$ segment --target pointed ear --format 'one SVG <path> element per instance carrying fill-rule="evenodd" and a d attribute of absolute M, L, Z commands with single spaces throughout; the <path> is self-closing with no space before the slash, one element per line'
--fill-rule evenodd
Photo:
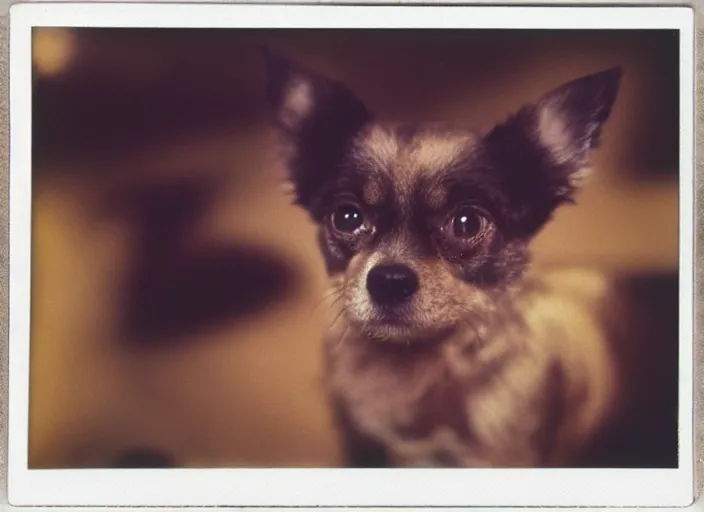
<path fill-rule="evenodd" d="M 321 186 L 334 179 L 347 150 L 351 139 L 372 118 L 364 104 L 343 84 L 314 72 L 269 48 L 264 48 L 266 75 L 266 98 L 278 124 L 285 136 L 284 147 L 291 181 L 294 186 L 297 202 L 308 209 L 316 198 Z"/>
<path fill-rule="evenodd" d="M 618 92 L 622 73 L 620 68 L 613 68 L 565 84 L 547 93 L 535 102 L 524 107 L 506 121 L 494 127 L 485 137 L 485 147 L 490 166 L 494 169 L 510 202 L 509 210 L 514 218 L 512 222 L 518 232 L 531 236 L 541 228 L 560 204 L 571 201 L 582 177 L 589 171 L 591 153 L 600 143 L 602 129 L 609 116 Z"/>
<path fill-rule="evenodd" d="M 598 73 L 583 77 L 563 85 L 547 93 L 535 103 L 533 120 L 534 124 L 534 133 L 538 141 L 548 152 L 553 164 L 562 167 L 567 167 L 570 174 L 570 181 L 575 181 L 588 169 L 590 154 L 600 144 L 602 128 L 609 117 L 619 89 L 622 72 L 620 66 Z"/>
<path fill-rule="evenodd" d="M 262 47 L 266 76 L 266 98 L 275 115 L 279 126 L 292 135 L 304 130 L 310 123 L 328 124 L 335 121 L 348 122 L 367 117 L 368 113 L 363 103 L 345 86 L 341 83 L 318 74 L 270 47 Z"/>

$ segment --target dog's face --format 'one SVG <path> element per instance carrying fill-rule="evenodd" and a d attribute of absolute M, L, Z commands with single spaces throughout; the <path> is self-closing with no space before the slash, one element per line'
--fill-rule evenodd
<path fill-rule="evenodd" d="M 493 306 L 493 298 L 520 280 L 528 262 L 527 245 L 560 204 L 571 201 L 579 181 L 588 169 L 590 153 L 599 143 L 602 126 L 609 116 L 619 86 L 621 71 L 613 69 L 576 80 L 553 90 L 492 129 L 480 132 L 437 125 L 390 124 L 377 121 L 360 99 L 340 83 L 313 72 L 281 56 L 267 52 L 267 98 L 273 106 L 290 150 L 288 163 L 298 203 L 308 211 L 320 227 L 320 245 L 347 324 L 369 339 L 400 342 L 421 341 L 439 338 Z"/>

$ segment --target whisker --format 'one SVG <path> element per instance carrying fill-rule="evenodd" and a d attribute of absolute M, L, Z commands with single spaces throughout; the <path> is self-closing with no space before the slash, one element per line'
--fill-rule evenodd
<path fill-rule="evenodd" d="M 327 305 L 331 306 L 335 306 L 340 299 L 344 296 L 344 290 L 342 289 L 333 288 L 325 292 L 320 298 L 316 306 L 310 311 L 313 313 L 317 312 L 320 308 Z M 332 297 L 334 297 L 330 303 L 328 305 L 328 300 Z"/>
<path fill-rule="evenodd" d="M 331 329 L 332 329 L 346 311 L 345 308 L 341 308 L 341 309 L 337 314 L 330 324 L 328 328 Z"/>
<path fill-rule="evenodd" d="M 347 324 L 334 349 L 336 351 L 341 347 L 345 340 L 350 327 L 349 324 Z"/>

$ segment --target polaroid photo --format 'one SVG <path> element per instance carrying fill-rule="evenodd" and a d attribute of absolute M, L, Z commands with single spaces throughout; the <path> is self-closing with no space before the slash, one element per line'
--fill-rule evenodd
<path fill-rule="evenodd" d="M 14 4 L 10 13 L 10 178 L 9 501 L 13 506 L 578 507 L 684 507 L 694 502 L 693 398 L 694 274 L 694 10 L 688 7 L 164 4 L 41 3 Z"/>

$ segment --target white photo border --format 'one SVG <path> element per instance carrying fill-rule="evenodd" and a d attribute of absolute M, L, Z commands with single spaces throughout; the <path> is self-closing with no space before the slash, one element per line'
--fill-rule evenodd
<path fill-rule="evenodd" d="M 691 504 L 694 498 L 693 413 L 694 229 L 694 10 L 689 7 L 627 7 L 429 6 L 425 5 L 385 6 L 242 4 L 37 3 L 12 5 L 10 14 L 10 263 L 8 500 L 14 506 L 297 506 L 301 507 L 384 506 L 574 507 L 605 506 L 681 507 Z M 678 29 L 680 34 L 680 268 L 679 436 L 679 467 L 675 469 L 428 469 L 292 469 L 32 470 L 27 468 L 28 434 L 32 167 L 31 156 L 31 28 L 44 27 L 334 28 L 539 29 Z"/>

